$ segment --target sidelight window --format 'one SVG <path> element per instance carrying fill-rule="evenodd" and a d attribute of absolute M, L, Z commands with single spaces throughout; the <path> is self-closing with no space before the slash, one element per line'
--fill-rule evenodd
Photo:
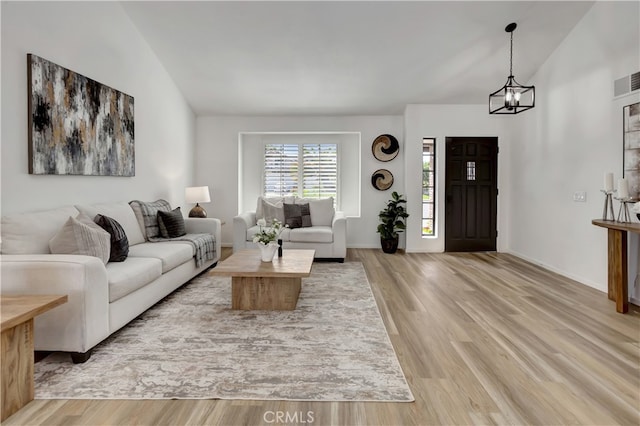
<path fill-rule="evenodd" d="M 427 237 L 435 235 L 435 175 L 436 171 L 435 156 L 435 138 L 423 138 L 422 171 L 422 236 Z"/>

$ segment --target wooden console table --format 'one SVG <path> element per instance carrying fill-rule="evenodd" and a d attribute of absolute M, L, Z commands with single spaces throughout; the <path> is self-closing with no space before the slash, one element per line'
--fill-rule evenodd
<path fill-rule="evenodd" d="M 0 421 L 3 421 L 24 406 L 34 398 L 34 342 L 33 335 L 34 317 L 43 313 L 59 305 L 67 302 L 67 295 L 2 295 L 0 299 L 1 335 L 1 355 L 2 359 L 1 374 L 1 392 Z"/>
<path fill-rule="evenodd" d="M 616 311 L 620 313 L 624 313 L 628 312 L 628 272 L 627 233 L 632 232 L 640 234 L 640 223 L 625 223 L 608 220 L 594 219 L 591 224 L 608 229 L 608 299 L 616 301 Z"/>

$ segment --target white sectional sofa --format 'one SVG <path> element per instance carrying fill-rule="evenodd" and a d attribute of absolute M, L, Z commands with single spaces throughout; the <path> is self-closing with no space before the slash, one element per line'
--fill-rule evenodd
<path fill-rule="evenodd" d="M 276 197 L 268 198 L 258 197 L 256 211 L 249 211 L 238 215 L 233 219 L 234 251 L 250 248 L 257 248 L 257 244 L 253 242 L 253 237 L 261 229 L 257 224 L 257 219 L 264 218 L 268 221 L 275 217 L 285 224 L 287 218 L 283 217 L 284 204 L 308 204 L 310 212 L 310 223 L 306 223 L 307 226 L 283 229 L 280 237 L 283 241 L 283 249 L 315 249 L 315 258 L 333 260 L 343 262 L 346 255 L 346 243 L 347 235 L 346 218 L 343 212 L 335 211 L 332 198 L 322 199 L 304 199 L 296 197 Z"/>
<path fill-rule="evenodd" d="M 213 258 L 196 267 L 195 246 L 188 241 L 149 242 L 141 219 L 127 202 L 106 204 L 69 206 L 42 211 L 2 216 L 0 268 L 2 294 L 68 294 L 68 302 L 35 318 L 35 350 L 71 352 L 73 362 L 85 362 L 90 356 L 92 348 L 176 289 L 217 262 L 221 252 L 221 221 L 213 218 L 184 218 L 184 225 L 188 234 L 212 234 L 216 242 L 209 245 L 216 245 Z M 99 257 L 74 254 L 51 254 L 49 242 L 72 217 L 78 217 L 80 212 L 93 219 L 97 213 L 115 219 L 125 232 L 129 245 L 129 253 L 124 261 L 103 263 Z"/>

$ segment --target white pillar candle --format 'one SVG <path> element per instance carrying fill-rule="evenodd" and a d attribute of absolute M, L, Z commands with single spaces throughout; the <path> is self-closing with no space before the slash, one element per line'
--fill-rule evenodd
<path fill-rule="evenodd" d="M 614 191 L 613 190 L 613 173 L 605 173 L 604 177 L 604 181 L 605 185 L 604 187 L 605 191 L 610 192 Z"/>
<path fill-rule="evenodd" d="M 618 185 L 617 196 L 624 199 L 629 198 L 629 192 L 628 183 L 626 179 L 622 178 L 618 180 Z"/>

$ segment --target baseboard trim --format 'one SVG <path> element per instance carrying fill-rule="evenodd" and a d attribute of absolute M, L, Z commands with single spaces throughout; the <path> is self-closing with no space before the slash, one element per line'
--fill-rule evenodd
<path fill-rule="evenodd" d="M 600 283 L 597 283 L 576 275 L 552 266 L 538 259 L 533 258 L 525 255 L 516 251 L 510 250 L 506 250 L 502 252 L 504 252 L 520 258 L 524 260 L 539 266 L 550 271 L 558 274 L 573 280 L 579 283 L 595 289 L 604 293 L 608 293 L 607 292 L 606 282 L 604 286 Z"/>

